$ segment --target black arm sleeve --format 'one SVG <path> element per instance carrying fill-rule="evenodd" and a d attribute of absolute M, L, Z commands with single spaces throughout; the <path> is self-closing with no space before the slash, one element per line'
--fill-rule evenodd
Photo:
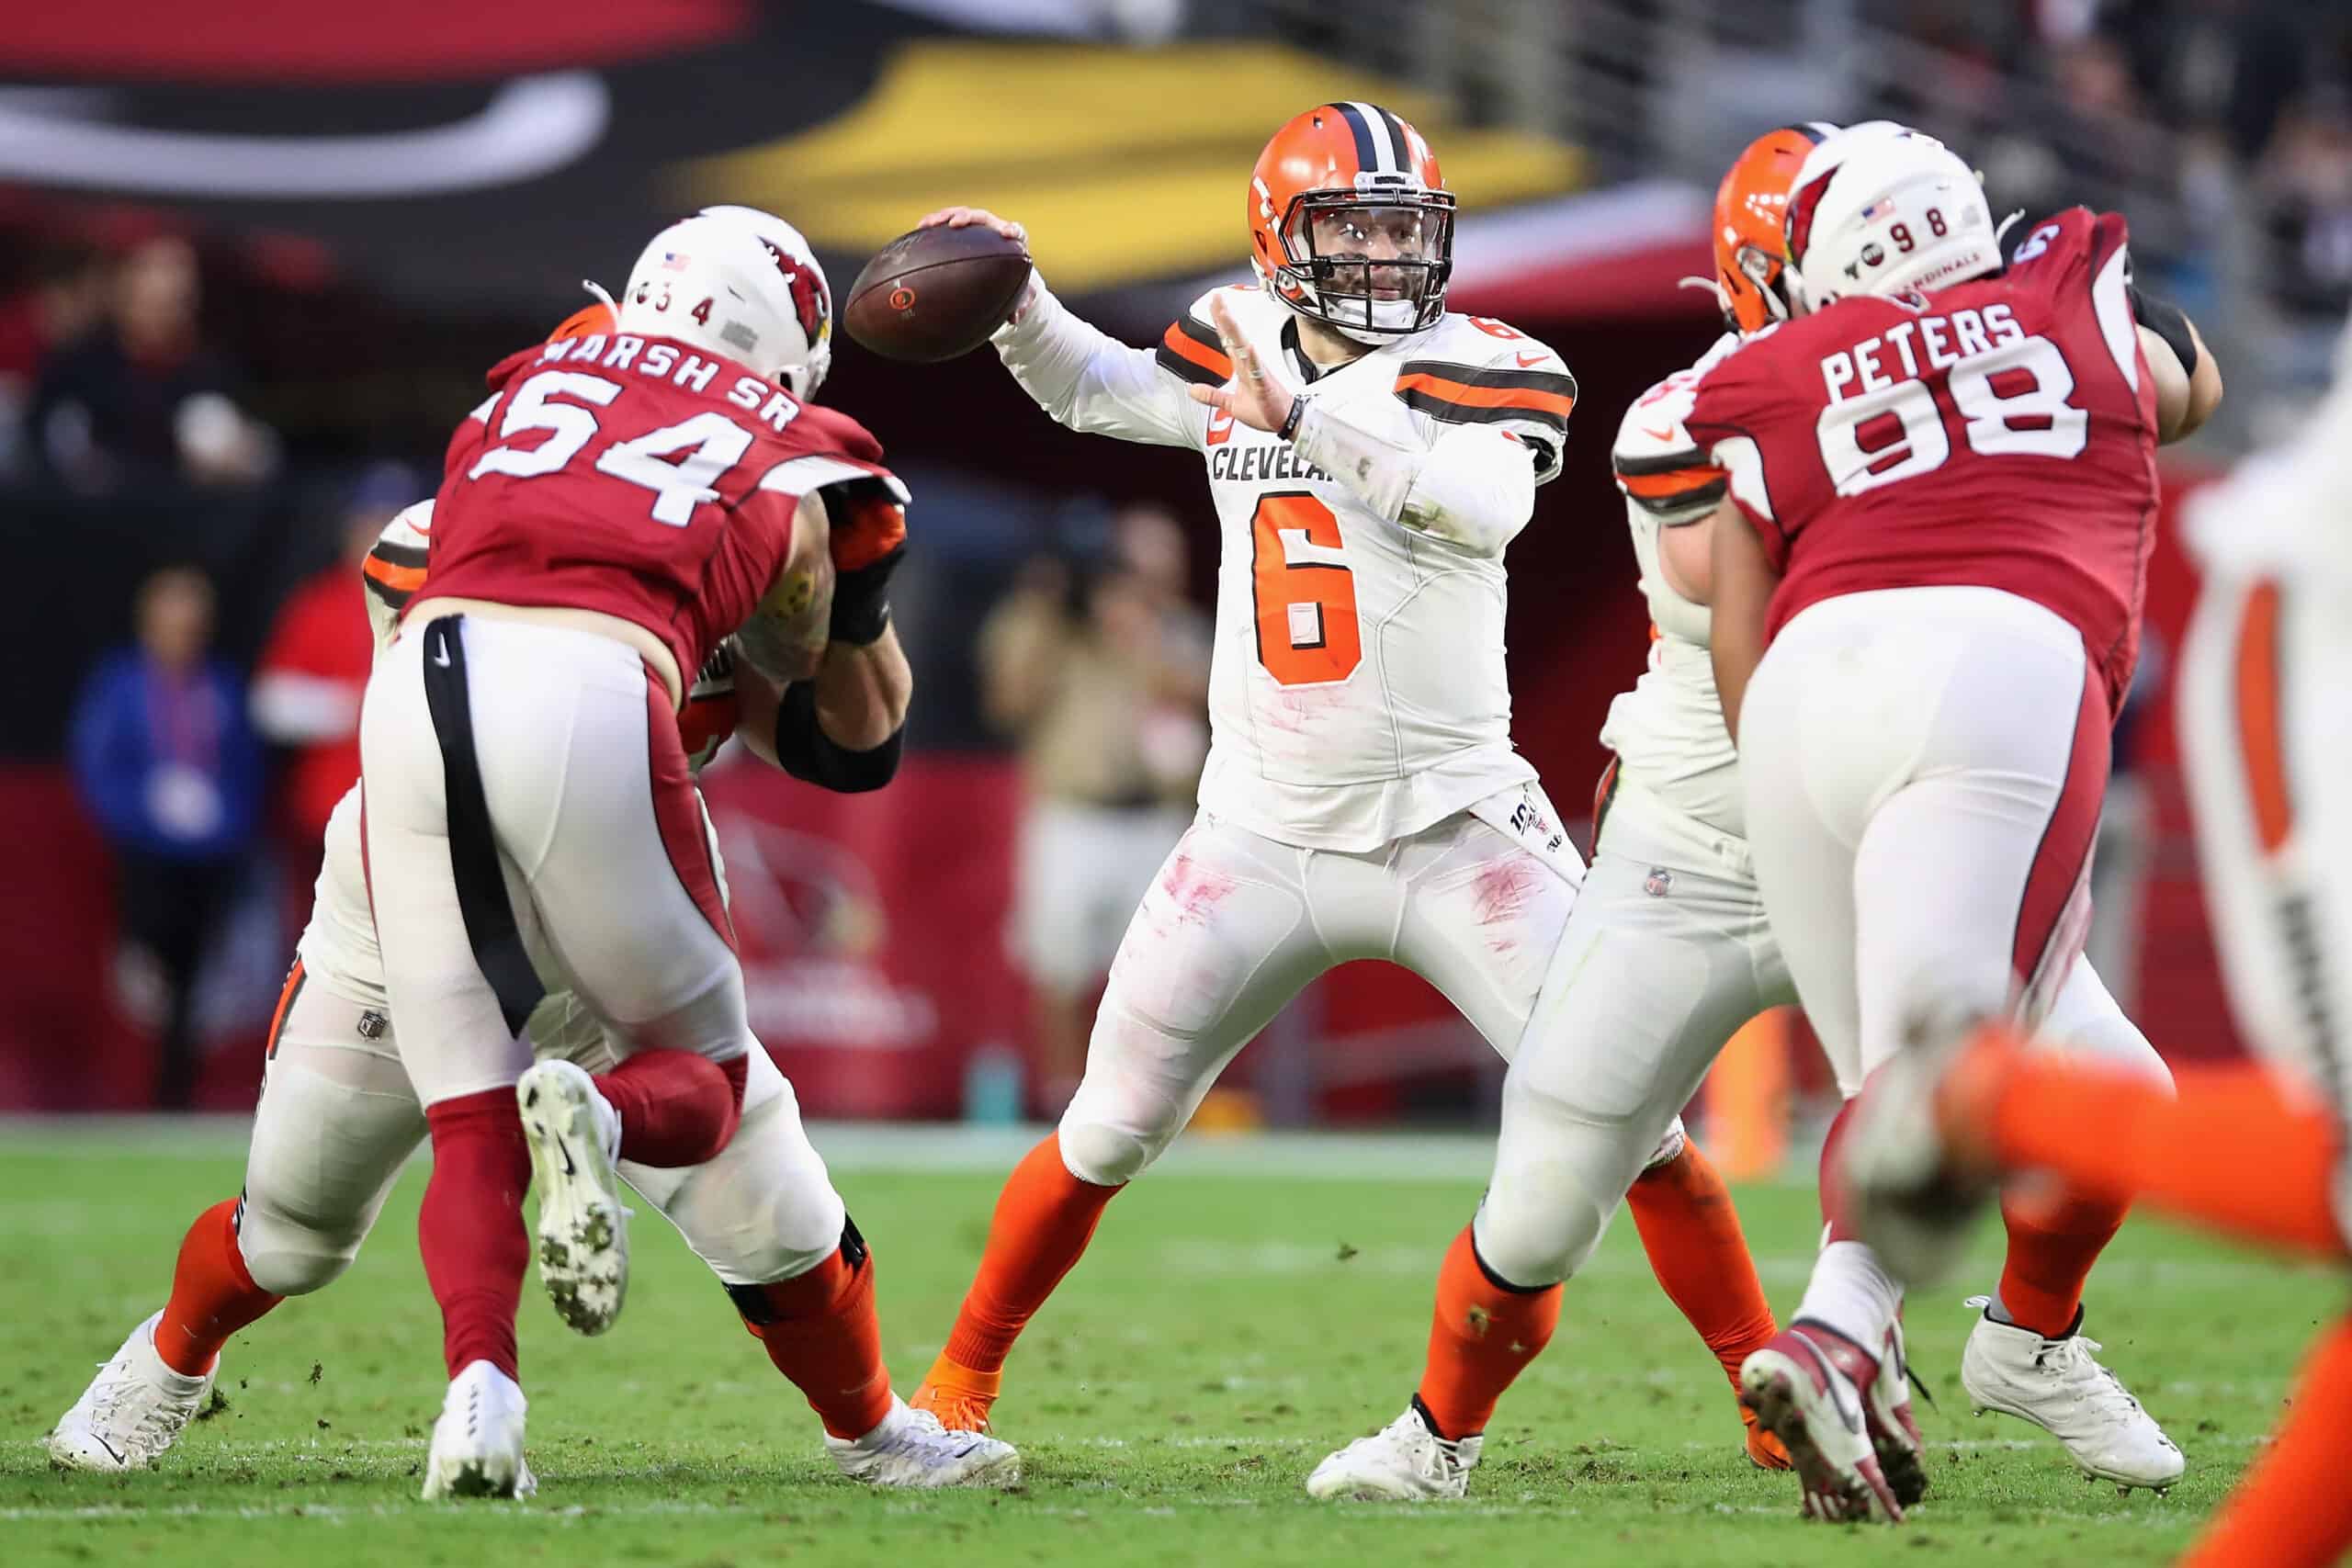
<path fill-rule="evenodd" d="M 2199 363 L 2198 348 L 2186 314 L 2177 306 L 2146 294 L 2135 285 L 2127 285 L 2128 299 L 2137 322 L 2154 332 L 2174 351 L 2185 371 L 2193 375 Z"/>
<path fill-rule="evenodd" d="M 863 751 L 842 748 L 825 734 L 818 717 L 813 682 L 797 682 L 786 687 L 778 704 L 774 748 L 781 767 L 793 776 L 836 793 L 862 793 L 884 787 L 893 777 L 902 750 L 903 726 L 877 746 Z"/>

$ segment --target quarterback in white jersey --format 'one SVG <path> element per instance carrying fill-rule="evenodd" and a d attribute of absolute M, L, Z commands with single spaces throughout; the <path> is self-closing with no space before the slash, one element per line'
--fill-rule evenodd
<path fill-rule="evenodd" d="M 1611 453 L 1653 627 L 1646 671 L 1611 705 L 1601 738 L 1613 753 L 1596 796 L 1594 857 L 1505 1088 L 1505 1135 L 1475 1230 L 1479 1257 L 1514 1283 L 1544 1284 L 1569 1278 L 1586 1263 L 1629 1185 L 1637 1201 L 1645 1171 L 1729 1037 L 1754 1015 L 1798 998 L 1766 917 L 1750 858 L 1737 754 L 1724 723 L 1710 659 L 1711 612 L 1679 591 L 1665 546 L 1669 531 L 1701 525 L 1727 492 L 1728 479 L 1683 429 L 1692 389 L 1706 370 L 1775 317 L 1777 273 L 1743 256 L 1752 247 L 1778 255 L 1779 201 L 1823 128 L 1798 125 L 1771 131 L 1745 152 L 1724 181 L 1714 224 L 1728 330 L 1694 365 L 1653 386 L 1624 412 Z M 2086 1471 L 2128 1484 L 2165 1485 L 2181 1472 L 2181 1456 L 2131 1397 L 2089 1358 L 2075 1303 L 2028 1302 L 2014 1267 L 1986 1306 L 1968 1346 L 1962 1378 L 1975 1402 L 2049 1427 Z M 2049 1023 L 2049 1033 L 2162 1078 L 2165 1068 L 2086 964 L 2077 964 Z M 1413 1496 L 1369 1440 L 1326 1461 L 1365 1491 Z M 1888 1419 L 1908 1422 L 1899 1374 L 1883 1390 Z M 2009 1321 L 2009 1305 L 2037 1323 L 2055 1314 L 2037 1333 Z M 1916 1470 L 1897 1485 L 1916 1497 Z"/>
<path fill-rule="evenodd" d="M 1375 105 L 1342 102 L 1309 109 L 1278 131 L 1258 161 L 1246 200 L 1258 285 L 1210 290 L 1149 351 L 1119 343 L 1076 317 L 1036 277 L 994 345 L 1023 391 L 1070 429 L 1199 452 L 1220 525 L 1210 747 L 1194 820 L 1125 933 L 1091 1034 L 1084 1077 L 1057 1129 L 1016 1168 L 1000 1201 L 986 1255 L 950 1338 L 915 1400 L 952 1427 L 985 1427 L 1014 1337 L 1082 1250 L 1103 1205 L 1176 1137 L 1227 1061 L 1301 988 L 1339 962 L 1373 956 L 1407 965 L 1434 984 L 1506 1058 L 1514 1053 L 1584 870 L 1528 763 L 1512 749 L 1505 660 L 1506 547 L 1530 519 L 1536 488 L 1556 475 L 1576 385 L 1552 350 L 1501 322 L 1446 311 L 1454 203 L 1419 132 Z M 1019 226 L 972 209 L 947 209 L 925 222 L 983 223 L 1020 239 Z M 1728 1267 L 1753 1271 L 1735 1231 Z"/>
<path fill-rule="evenodd" d="M 68 1467 L 116 1471 L 147 1468 L 175 1443 L 212 1388 L 220 1343 L 288 1297 L 317 1292 L 337 1279 L 356 1257 L 402 1167 L 427 1139 L 427 1115 L 400 1055 L 363 859 L 362 787 L 355 783 L 331 816 L 313 908 L 272 1021 L 243 1192 L 200 1215 L 183 1246 L 171 1302 L 136 1328 L 49 1438 L 51 1456 Z M 751 1051 L 738 1128 L 719 1153 L 701 1164 L 662 1168 L 618 1159 L 617 1173 L 672 1222 L 714 1272 L 750 1331 L 827 1419 L 826 1448 L 851 1479 L 888 1485 L 1008 1484 L 1019 1475 L 1017 1455 L 1004 1443 L 943 1429 L 880 1388 L 888 1411 L 870 1430 L 832 1431 L 841 1386 L 857 1375 L 827 1340 L 869 1337 L 873 1271 L 866 1247 L 803 1129 L 793 1089 L 763 1050 Z M 898 749 L 844 750 L 822 731 L 805 695 L 787 696 L 723 644 L 698 673 L 678 718 L 681 743 L 696 773 L 737 730 L 764 760 L 831 789 L 878 788 Z M 400 613 L 425 578 L 433 502 L 397 514 L 363 563 L 368 616 L 379 654 L 396 636 Z M 623 1052 L 572 991 L 554 991 L 531 1010 L 525 1031 L 537 1058 L 603 1073 Z M 843 520 L 828 530 L 837 559 L 881 543 L 893 549 L 904 527 L 842 504 Z M 443 1423 L 436 1426 L 424 1495 L 444 1495 Z M 536 1485 L 518 1456 L 511 1490 L 526 1495 Z M 703 825 L 715 867 L 719 851 L 706 813 Z"/>

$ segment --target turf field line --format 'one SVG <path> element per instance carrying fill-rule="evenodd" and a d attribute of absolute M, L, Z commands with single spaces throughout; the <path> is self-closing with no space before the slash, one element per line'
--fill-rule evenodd
<path fill-rule="evenodd" d="M 1190 1133 L 1172 1145 L 1157 1168 L 1198 1174 L 1408 1183 L 1482 1182 L 1491 1172 L 1493 1136 L 1491 1129 L 1462 1132 L 1329 1132 L 1277 1130 L 1234 1134 Z M 131 1150 L 145 1159 L 226 1159 L 243 1154 L 250 1129 L 250 1116 L 215 1114 L 188 1116 L 0 1117 L 0 1157 L 20 1156 L 43 1159 L 119 1159 Z M 931 1123 L 811 1122 L 808 1127 L 812 1142 L 835 1169 L 996 1174 L 1006 1172 L 1050 1129 L 1042 1124 L 995 1126 Z"/>

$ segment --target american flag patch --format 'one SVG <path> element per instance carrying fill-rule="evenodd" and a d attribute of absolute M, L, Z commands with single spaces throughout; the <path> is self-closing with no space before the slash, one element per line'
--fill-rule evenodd
<path fill-rule="evenodd" d="M 662 262 L 662 269 L 674 272 L 684 271 L 691 264 L 691 257 L 683 253 L 672 252 L 665 252 Z"/>

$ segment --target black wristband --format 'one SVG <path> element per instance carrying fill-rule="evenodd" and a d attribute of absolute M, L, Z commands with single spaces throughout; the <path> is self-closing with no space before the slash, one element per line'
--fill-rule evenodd
<path fill-rule="evenodd" d="M 1292 406 L 1278 432 L 1279 438 L 1286 442 L 1295 441 L 1306 407 L 1305 398 L 1295 395 Z"/>
<path fill-rule="evenodd" d="M 2134 285 L 2127 284 L 2127 296 L 2137 324 L 2149 328 L 2172 348 L 2184 371 L 2193 375 L 2199 363 L 2197 345 L 2185 312 L 2169 301 L 2145 294 Z"/>
<path fill-rule="evenodd" d="M 830 640 L 862 647 L 876 641 L 888 626 L 889 609 L 887 594 L 888 581 L 906 553 L 903 543 L 870 565 L 837 575 L 829 624 Z"/>
<path fill-rule="evenodd" d="M 894 775 L 903 747 L 903 725 L 877 746 L 863 751 L 842 747 L 826 735 L 818 717 L 813 683 L 802 682 L 787 685 L 777 705 L 773 746 L 780 766 L 789 774 L 835 793 L 861 793 L 883 787 Z"/>

